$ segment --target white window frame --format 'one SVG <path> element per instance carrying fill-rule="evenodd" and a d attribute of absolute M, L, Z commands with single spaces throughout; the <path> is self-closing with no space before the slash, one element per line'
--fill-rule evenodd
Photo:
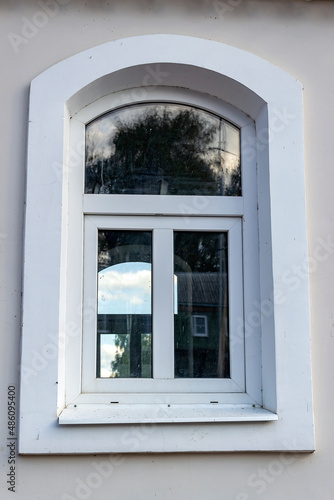
<path fill-rule="evenodd" d="M 150 403 L 150 411 L 159 394 L 159 403 L 155 404 L 160 408 L 164 399 L 168 412 L 159 419 L 168 422 L 180 418 L 180 404 L 205 404 L 210 406 L 201 408 L 201 415 L 193 411 L 193 420 L 226 420 L 225 412 L 212 407 L 211 401 L 221 404 L 243 404 L 247 406 L 244 416 L 246 420 L 258 419 L 271 420 L 278 417 L 262 408 L 260 353 L 260 328 L 256 330 L 246 344 L 242 332 L 236 340 L 236 332 L 241 330 L 244 312 L 251 314 L 253 302 L 259 301 L 259 281 L 256 168 L 255 158 L 248 158 L 247 153 L 241 163 L 243 195 L 238 197 L 205 196 L 82 195 L 82 187 L 84 183 L 84 162 L 83 149 L 75 146 L 84 142 L 85 125 L 102 114 L 118 108 L 120 101 L 123 107 L 134 102 L 133 94 L 140 94 L 140 88 L 115 93 L 104 97 L 83 108 L 71 117 L 69 140 L 72 151 L 77 149 L 77 164 L 83 166 L 69 172 L 68 181 L 69 187 L 68 198 L 76 202 L 69 205 L 67 266 L 74 271 L 66 277 L 67 287 L 72 292 L 67 298 L 66 324 L 83 324 L 83 338 L 77 336 L 69 340 L 66 351 L 65 407 L 58 417 L 61 424 L 96 423 L 113 422 L 120 419 L 120 413 L 125 420 L 127 408 L 120 405 L 138 402 L 142 405 Z M 97 379 L 95 367 L 96 351 L 96 296 L 97 228 L 133 228 L 159 229 L 171 227 L 180 229 L 201 228 L 205 231 L 209 227 L 228 231 L 231 246 L 229 256 L 231 275 L 229 290 L 230 329 L 231 345 L 231 379 L 215 380 L 159 380 L 113 380 Z M 152 102 L 178 103 L 196 106 L 217 114 L 240 128 L 241 144 L 241 157 L 255 136 L 254 122 L 248 116 L 231 106 L 207 95 L 189 90 L 160 86 L 156 87 L 145 87 L 145 103 Z M 155 340 L 160 329 L 159 320 L 162 316 L 166 331 L 154 345 L 159 346 L 162 352 L 173 349 L 173 318 L 169 310 L 173 304 L 172 296 L 166 306 L 165 290 L 159 291 L 160 283 L 156 281 L 153 317 L 153 333 Z M 102 405 L 109 404 L 111 400 L 118 403 L 117 412 L 111 406 L 109 414 Z M 252 274 L 243 270 L 248 267 L 246 257 L 252 254 Z M 137 405 L 132 411 L 138 410 L 137 420 L 143 419 L 142 406 Z M 78 257 L 82 252 L 82 241 L 85 241 L 84 266 Z M 159 266 L 172 276 L 172 269 L 167 270 L 163 257 Z M 94 402 L 94 411 L 90 413 L 87 405 Z M 82 294 L 84 306 L 82 319 L 80 305 Z M 162 258 L 163 244 L 157 253 Z M 170 403 L 178 403 L 178 407 L 169 407 Z M 79 283 L 85 283 L 84 290 L 80 289 Z M 153 353 L 154 364 L 157 353 Z M 173 367 L 169 367 L 169 378 Z"/>
<path fill-rule="evenodd" d="M 314 450 L 314 438 L 310 366 L 310 334 L 308 280 L 304 281 L 297 291 L 284 288 L 284 272 L 307 255 L 302 123 L 302 87 L 295 79 L 259 58 L 216 42 L 172 35 L 151 35 L 112 42 L 77 55 L 51 68 L 34 80 L 31 89 L 29 129 L 23 318 L 20 453 L 78 453 L 207 451 Z M 253 265 L 255 252 L 243 251 L 244 281 L 259 283 L 259 300 L 245 305 L 244 321 L 245 335 L 231 341 L 245 342 L 246 361 L 246 391 L 241 397 L 261 391 L 261 407 L 233 398 L 220 404 L 202 405 L 197 402 L 170 404 L 164 399 L 143 405 L 126 403 L 111 412 L 109 402 L 101 400 L 101 394 L 82 394 L 79 378 L 70 373 L 81 373 L 81 357 L 76 354 L 82 325 L 69 320 L 67 313 L 71 300 L 70 285 L 83 260 L 82 244 L 75 269 L 68 266 L 73 241 L 82 241 L 83 224 L 71 227 L 71 217 L 78 218 L 84 213 L 97 217 L 107 211 L 102 207 L 109 195 L 98 196 L 101 207 L 96 207 L 90 196 L 66 188 L 82 178 L 83 154 L 76 147 L 81 144 L 82 128 L 87 121 L 78 115 L 93 106 L 95 116 L 108 110 L 107 99 L 120 98 L 118 92 L 127 88 L 133 102 L 147 101 L 146 87 L 153 84 L 152 94 L 165 92 L 165 88 L 182 87 L 194 100 L 196 95 L 207 95 L 233 110 L 237 107 L 255 123 L 256 137 L 250 136 L 242 153 L 243 160 L 253 161 L 257 154 L 257 207 L 249 209 L 259 222 L 258 256 L 259 270 Z M 122 424 L 139 424 L 154 422 L 160 429 L 129 447 L 129 429 Z M 190 215 L 235 216 L 223 202 L 219 207 L 213 202 L 199 208 L 193 205 Z M 126 197 L 118 198 L 108 211 L 131 216 Z M 247 378 L 252 359 L 261 374 L 253 380 Z M 247 219 L 247 210 L 235 201 L 234 210 Z M 155 212 L 145 201 L 143 209 L 146 216 Z M 76 353 L 71 364 L 66 359 L 72 351 Z M 78 396 L 85 396 L 79 404 L 73 403 Z M 78 120 L 78 127 L 69 126 L 72 120 Z M 81 310 L 82 294 L 79 302 L 73 305 Z M 68 376 L 71 380 L 69 393 L 66 383 Z M 116 425 L 97 425 L 109 422 Z"/>
<path fill-rule="evenodd" d="M 152 401 L 157 394 L 168 399 L 168 403 L 180 400 L 180 393 L 184 394 L 183 403 L 194 402 L 196 393 L 200 394 L 198 402 L 210 403 L 210 400 L 223 397 L 225 393 L 245 393 L 244 353 L 243 344 L 231 352 L 231 377 L 227 379 L 174 379 L 174 367 L 172 355 L 174 348 L 173 325 L 174 316 L 173 277 L 173 230 L 186 230 L 227 232 L 229 243 L 229 268 L 228 285 L 230 302 L 229 313 L 232 332 L 237 326 L 237 318 L 243 318 L 242 242 L 241 219 L 210 217 L 193 218 L 187 225 L 182 217 L 171 217 L 137 216 L 118 217 L 108 216 L 86 216 L 84 272 L 84 296 L 88 296 L 91 313 L 84 318 L 83 331 L 82 392 L 74 401 L 76 405 L 80 404 L 80 395 L 87 404 L 88 398 L 87 393 L 110 393 L 109 397 L 116 398 L 120 403 L 138 399 L 138 393 L 142 393 L 141 404 L 146 401 Z M 153 379 L 114 379 L 96 378 L 96 323 L 97 311 L 96 288 L 97 266 L 97 233 L 99 229 L 116 229 L 153 231 L 153 345 Z M 244 401 L 251 402 L 249 395 Z M 95 298 L 89 300 L 93 293 Z M 108 421 L 112 420 L 111 414 Z M 189 392 L 191 397 L 187 399 Z"/>

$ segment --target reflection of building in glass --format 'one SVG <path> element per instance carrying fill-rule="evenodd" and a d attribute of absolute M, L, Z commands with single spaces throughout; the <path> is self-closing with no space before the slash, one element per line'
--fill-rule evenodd
<path fill-rule="evenodd" d="M 228 324 L 227 273 L 208 272 L 204 273 L 181 273 L 177 273 L 178 281 L 178 313 L 175 317 L 174 328 L 175 354 L 175 377 L 216 378 L 229 377 L 229 357 Z"/>
<path fill-rule="evenodd" d="M 192 330 L 193 336 L 200 337 L 207 337 L 208 335 L 207 316 L 205 315 L 193 315 L 192 318 Z"/>

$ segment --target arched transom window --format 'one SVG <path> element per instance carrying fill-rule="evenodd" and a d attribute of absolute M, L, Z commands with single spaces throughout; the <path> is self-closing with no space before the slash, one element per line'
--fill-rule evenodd
<path fill-rule="evenodd" d="M 222 118 L 201 109 L 179 104 L 147 103 L 122 108 L 99 117 L 86 126 L 86 165 L 85 193 L 116 194 L 204 195 L 209 196 L 241 196 L 240 137 L 239 129 Z"/>

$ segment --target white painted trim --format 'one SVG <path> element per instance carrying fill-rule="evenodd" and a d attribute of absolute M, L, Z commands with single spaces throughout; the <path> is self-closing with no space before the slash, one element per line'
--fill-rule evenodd
<path fill-rule="evenodd" d="M 242 265 L 243 259 L 243 250 L 241 224 L 241 219 L 232 219 L 234 223 L 231 224 L 228 233 L 228 280 L 229 318 L 230 361 L 230 375 L 232 380 L 245 392 L 246 387 L 245 372 L 245 357 L 247 357 L 245 350 L 244 336 L 241 335 L 238 342 L 233 345 L 231 342 L 238 328 L 238 322 L 243 326 L 244 320 L 244 288 L 243 269 Z M 254 368 L 257 373 L 261 371 L 260 365 Z"/>
<path fill-rule="evenodd" d="M 147 404 L 155 404 L 162 401 L 168 404 L 180 405 L 181 404 L 196 405 L 200 400 L 200 404 L 210 404 L 213 402 L 223 405 L 233 405 L 233 404 L 257 406 L 255 401 L 248 395 L 243 392 L 204 392 L 196 392 L 190 393 L 176 392 L 172 393 L 159 390 L 158 393 L 151 392 L 146 394 L 145 397 Z M 82 393 L 73 401 L 72 405 L 85 405 L 89 404 L 100 405 L 123 404 L 143 404 L 141 392 L 127 394 L 124 392 L 115 392 L 111 393 L 105 392 L 101 393 L 88 394 Z"/>
<path fill-rule="evenodd" d="M 241 217 L 226 217 L 222 216 L 218 217 L 192 217 L 188 219 L 181 216 L 172 216 L 160 217 L 150 216 L 142 216 L 132 215 L 128 216 L 118 215 L 89 215 L 84 218 L 98 229 L 122 229 L 149 230 L 153 228 L 162 229 L 171 229 L 183 231 L 231 231 L 234 229 L 235 233 L 241 231 Z"/>
<path fill-rule="evenodd" d="M 173 249 L 173 228 L 166 228 L 162 229 L 159 225 L 159 228 L 153 230 L 153 278 L 152 282 L 153 286 L 153 320 L 152 324 L 153 340 L 153 378 L 160 382 L 161 379 L 174 380 L 174 335 L 170 332 L 174 332 L 174 272 Z"/>
<path fill-rule="evenodd" d="M 262 365 L 261 352 L 261 325 L 253 325 L 251 335 L 247 329 L 249 320 L 253 316 L 254 304 L 261 304 L 260 281 L 260 267 L 258 209 L 259 200 L 253 197 L 251 193 L 258 192 L 257 179 L 257 166 L 254 160 L 254 155 L 249 150 L 250 144 L 256 144 L 256 130 L 249 124 L 241 129 L 241 149 L 243 190 L 244 213 L 243 218 L 243 276 L 244 298 L 243 336 L 241 340 L 241 319 L 239 319 L 236 328 L 230 337 L 231 344 L 230 348 L 232 352 L 240 347 L 242 340 L 244 341 L 243 348 L 247 354 L 245 358 L 245 375 L 247 392 L 257 403 L 262 404 L 262 374 L 258 367 Z M 276 385 L 274 373 L 272 379 L 272 386 Z"/>
<path fill-rule="evenodd" d="M 97 196 L 93 194 L 85 194 L 83 198 L 84 213 L 95 215 L 108 213 L 109 214 L 120 214 L 129 215 L 133 214 L 144 215 L 153 215 L 158 213 L 165 215 L 184 215 L 184 217 L 196 216 L 200 215 L 207 216 L 221 216 L 222 213 L 228 216 L 242 216 L 244 213 L 244 202 L 243 197 L 220 197 L 197 195 L 199 196 L 178 196 L 156 195 L 143 196 L 137 195 L 111 195 L 105 194 Z"/>
<path fill-rule="evenodd" d="M 89 409 L 84 405 L 71 405 L 64 409 L 59 418 L 60 424 L 69 425 L 88 424 L 92 425 L 101 424 L 151 424 L 164 423 L 227 422 L 231 422 L 274 421 L 278 419 L 277 415 L 262 408 L 256 408 L 250 405 L 220 405 L 214 403 L 210 405 L 198 404 L 195 406 L 190 405 L 160 404 L 152 404 L 148 405 L 134 404 L 90 405 Z"/>
<path fill-rule="evenodd" d="M 175 88 L 172 86 L 158 85 L 160 86 L 142 86 L 134 87 L 129 90 L 122 89 L 119 91 L 115 91 L 96 100 L 73 114 L 72 120 L 76 120 L 84 124 L 88 123 L 100 116 L 120 108 L 133 104 L 147 103 L 154 102 L 180 104 L 194 106 L 220 116 L 229 122 L 241 128 L 253 123 L 252 119 L 236 107 L 226 102 L 207 94 L 186 88 Z"/>
<path fill-rule="evenodd" d="M 31 83 L 27 169 L 22 355 L 20 402 L 20 453 L 76 453 L 214 451 L 314 451 L 314 437 L 311 388 L 309 295 L 308 280 L 303 280 L 297 290 L 292 290 L 284 279 L 285 273 L 307 258 L 303 141 L 302 86 L 295 79 L 269 63 L 251 54 L 217 42 L 175 35 L 149 35 L 113 41 L 78 54 L 48 69 Z M 68 164 L 64 150 L 68 140 L 69 117 L 93 102 L 113 92 L 128 88 L 134 100 L 139 100 L 134 88 L 162 85 L 205 94 L 226 102 L 247 114 L 255 121 L 257 150 L 260 284 L 260 304 L 272 309 L 261 317 L 262 338 L 261 343 L 263 408 L 278 414 L 278 421 L 264 423 L 238 422 L 193 425 L 165 424 L 142 440 L 135 439 L 128 426 L 59 426 L 57 416 L 64 408 L 64 378 L 63 345 L 68 355 L 78 332 L 75 314 L 72 325 L 66 322 L 64 283 L 75 271 L 67 268 L 67 247 L 70 237 L 67 233 L 67 211 L 66 178 L 80 171 L 75 161 Z M 249 315 L 258 310 L 250 304 L 249 312 L 245 314 L 245 323 L 250 323 Z M 80 370 L 80 359 L 74 359 L 75 370 Z M 254 145 L 249 144 L 248 154 L 254 154 Z M 59 347 L 59 357 L 50 353 Z"/>

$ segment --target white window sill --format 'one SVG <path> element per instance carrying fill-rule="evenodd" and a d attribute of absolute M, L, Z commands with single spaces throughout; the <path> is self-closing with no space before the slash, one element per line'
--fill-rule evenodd
<path fill-rule="evenodd" d="M 90 424 L 124 424 L 157 423 L 183 423 L 206 422 L 239 422 L 270 421 L 279 420 L 277 415 L 260 407 L 255 407 L 251 405 L 235 404 L 231 405 L 221 404 L 199 404 L 195 405 L 189 404 L 132 404 L 92 405 L 82 404 L 80 405 L 69 405 L 62 412 L 59 417 L 59 424 L 65 425 Z"/>

